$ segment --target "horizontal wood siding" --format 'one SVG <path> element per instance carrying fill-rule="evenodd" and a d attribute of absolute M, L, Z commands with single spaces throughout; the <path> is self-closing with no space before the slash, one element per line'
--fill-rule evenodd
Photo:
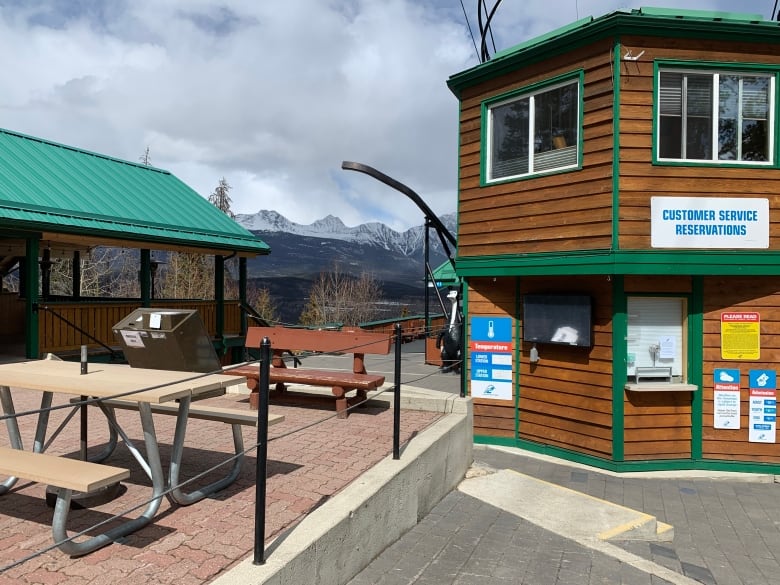
<path fill-rule="evenodd" d="M 780 277 L 705 277 L 704 285 L 703 435 L 703 455 L 705 459 L 717 459 L 780 463 L 780 443 L 750 443 L 748 439 L 749 393 L 749 370 L 777 370 L 780 362 Z M 760 359 L 756 361 L 721 360 L 720 314 L 728 311 L 754 311 L 760 313 Z M 739 369 L 741 374 L 741 413 L 740 430 L 714 429 L 713 377 L 715 368 Z"/>
<path fill-rule="evenodd" d="M 459 170 L 460 175 L 458 253 L 463 257 L 499 254 L 514 254 L 611 248 L 612 196 L 612 73 L 609 42 L 601 42 L 590 47 L 579 50 L 575 58 L 571 54 L 529 67 L 465 90 L 461 96 Z M 580 69 L 585 71 L 583 136 L 583 169 L 480 187 L 481 141 L 481 104 L 486 99 Z"/>
<path fill-rule="evenodd" d="M 77 350 L 84 344 L 96 350 L 102 346 L 89 337 L 91 336 L 110 347 L 117 347 L 120 343 L 114 338 L 113 326 L 142 305 L 139 301 L 93 303 L 85 302 L 50 302 L 41 304 L 49 309 L 39 310 L 39 354 L 63 352 Z M 176 301 L 160 300 L 153 303 L 156 308 L 197 309 L 208 334 L 213 337 L 216 333 L 216 306 L 214 301 Z M 238 301 L 226 301 L 224 314 L 225 327 L 224 334 L 240 334 L 240 309 Z M 81 333 L 79 329 L 87 333 Z"/>
<path fill-rule="evenodd" d="M 770 210 L 770 249 L 780 249 L 780 194 L 780 170 L 764 168 L 729 168 L 725 167 L 652 165 L 653 91 L 653 64 L 655 60 L 664 59 L 690 61 L 693 68 L 697 62 L 736 62 L 780 64 L 780 55 L 766 52 L 779 49 L 765 44 L 735 43 L 695 40 L 625 37 L 622 52 L 644 53 L 638 61 L 623 62 L 620 79 L 620 161 L 619 194 L 619 248 L 624 249 L 650 249 L 650 201 L 652 196 L 751 197 L 768 198 Z"/>
<path fill-rule="evenodd" d="M 626 392 L 624 407 L 624 456 L 626 460 L 645 460 L 691 458 L 692 420 L 692 392 Z"/>
<path fill-rule="evenodd" d="M 593 344 L 591 348 L 572 347 L 550 344 L 537 344 L 540 360 L 536 365 L 529 362 L 530 343 L 522 343 L 522 354 L 520 359 L 519 426 L 520 438 L 610 459 L 612 452 L 612 302 L 611 285 L 605 276 L 575 278 L 522 278 L 521 293 L 565 292 L 591 295 L 593 302 Z"/>
<path fill-rule="evenodd" d="M 468 281 L 468 314 L 481 316 L 494 315 L 498 317 L 510 317 L 514 319 L 516 314 L 516 278 L 475 278 Z M 475 399 L 473 403 L 474 419 L 474 435 L 515 438 L 515 427 L 516 413 L 514 400 Z M 470 360 L 466 359 L 467 379 L 470 379 Z M 467 342 L 471 341 L 470 332 Z"/>

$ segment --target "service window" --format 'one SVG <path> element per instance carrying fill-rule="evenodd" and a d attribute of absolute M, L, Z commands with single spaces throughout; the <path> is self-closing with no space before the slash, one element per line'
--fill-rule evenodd
<path fill-rule="evenodd" d="M 771 165 L 774 159 L 775 76 L 767 73 L 757 73 L 659 68 L 657 83 L 657 110 L 656 137 L 657 159 L 661 161 L 677 161 L 708 162 L 722 164 L 740 163 L 744 164 Z"/>
<path fill-rule="evenodd" d="M 578 79 L 515 95 L 510 98 L 491 103 L 486 106 L 487 144 L 486 170 L 485 177 L 487 182 L 516 178 L 539 173 L 577 167 L 579 159 L 580 105 L 580 83 Z"/>
<path fill-rule="evenodd" d="M 673 297 L 647 297 L 633 296 L 627 298 L 627 367 L 628 381 L 639 383 L 643 381 L 678 383 L 686 383 L 687 339 L 684 328 L 687 308 L 685 299 Z"/>

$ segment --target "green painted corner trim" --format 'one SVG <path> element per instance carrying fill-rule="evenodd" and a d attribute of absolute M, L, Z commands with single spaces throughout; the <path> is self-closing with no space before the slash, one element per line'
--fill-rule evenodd
<path fill-rule="evenodd" d="M 482 435 L 474 435 L 473 441 L 475 444 L 492 445 L 508 447 L 517 447 L 517 440 L 513 438 Z"/>
<path fill-rule="evenodd" d="M 689 300 L 688 315 L 688 383 L 694 384 L 703 390 L 703 320 L 704 288 L 703 279 L 700 275 L 692 278 L 692 295 Z M 703 391 L 693 393 L 692 411 L 691 415 L 692 435 L 691 442 L 692 458 L 701 459 L 703 455 Z"/>
<path fill-rule="evenodd" d="M 627 377 L 627 299 L 624 289 L 624 279 L 622 275 L 613 275 L 612 280 L 613 310 L 612 325 L 613 370 L 612 385 L 612 438 L 613 460 L 623 462 L 625 435 L 624 419 L 625 381 Z"/>

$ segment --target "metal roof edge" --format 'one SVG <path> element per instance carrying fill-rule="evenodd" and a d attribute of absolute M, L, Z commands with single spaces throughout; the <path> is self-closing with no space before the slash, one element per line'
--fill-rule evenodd
<path fill-rule="evenodd" d="M 172 174 L 170 171 L 149 165 L 133 162 L 92 151 L 64 144 L 3 128 L 0 128 L 0 134 L 4 134 L 54 147 L 60 148 L 81 154 L 91 156 L 113 162 L 168 175 Z"/>
<path fill-rule="evenodd" d="M 447 81 L 447 85 L 454 95 L 459 98 L 463 89 L 516 70 L 520 67 L 602 39 L 615 37 L 625 34 L 678 37 L 682 36 L 720 38 L 731 36 L 742 39 L 748 33 L 753 41 L 769 40 L 780 44 L 780 22 L 763 20 L 760 16 L 755 20 L 756 15 L 719 12 L 666 9 L 643 8 L 629 11 L 615 11 L 594 19 L 582 19 L 498 53 L 489 61 L 452 75 Z M 674 28 L 669 27 L 674 22 Z"/>
<path fill-rule="evenodd" d="M 214 242 L 208 239 L 219 239 L 243 244 L 248 245 L 248 249 L 261 249 L 270 250 L 270 246 L 249 231 L 243 228 L 245 233 L 239 233 L 219 232 L 157 224 L 144 224 L 110 218 L 80 215 L 71 213 L 58 213 L 50 208 L 43 208 L 39 210 L 26 209 L 19 205 L 9 206 L 0 204 L 0 209 L 13 209 L 18 211 L 38 213 L 53 217 L 71 218 L 98 224 L 99 227 L 89 228 L 90 234 L 102 232 L 116 238 L 131 240 L 142 240 L 147 239 L 157 241 L 180 242 L 185 241 L 192 245 L 192 239 L 178 236 L 184 234 L 200 238 L 204 245 L 198 247 L 214 247 Z M 85 234 L 85 228 L 70 224 L 55 224 L 29 219 L 0 218 L 0 224 L 4 223 L 36 230 L 51 231 L 59 231 L 66 233 Z M 126 229 L 130 227 L 137 229 L 157 231 L 159 235 L 154 236 L 147 233 L 131 232 Z"/>

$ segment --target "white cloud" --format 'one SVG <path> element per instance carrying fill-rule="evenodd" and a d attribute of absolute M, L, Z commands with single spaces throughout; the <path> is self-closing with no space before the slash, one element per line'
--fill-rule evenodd
<path fill-rule="evenodd" d="M 283 3 L 228 0 L 219 5 L 201 0 L 140 0 L 133 2 L 22 0 L 0 4 L 0 52 L 7 56 L 0 88 L 0 126 L 136 162 L 148 145 L 153 164 L 170 170 L 206 197 L 224 176 L 232 186 L 233 211 L 245 214 L 272 208 L 294 221 L 307 224 L 328 214 L 340 216 L 348 225 L 379 220 L 399 229 L 422 223 L 422 213 L 401 194 L 361 174 L 340 170 L 343 159 L 369 164 L 414 189 L 437 214 L 455 211 L 457 171 L 457 101 L 446 86 L 447 77 L 478 63 L 459 2 L 398 0 L 299 0 Z M 529 2 L 503 2 L 495 16 L 493 33 L 499 51 L 591 13 L 597 16 L 625 6 L 622 2 L 572 0 L 555 4 L 536 0 Z M 659 2 L 674 7 L 733 10 L 724 2 Z M 768 14 L 767 4 L 748 0 L 738 10 Z M 474 28 L 476 0 L 464 0 Z"/>

